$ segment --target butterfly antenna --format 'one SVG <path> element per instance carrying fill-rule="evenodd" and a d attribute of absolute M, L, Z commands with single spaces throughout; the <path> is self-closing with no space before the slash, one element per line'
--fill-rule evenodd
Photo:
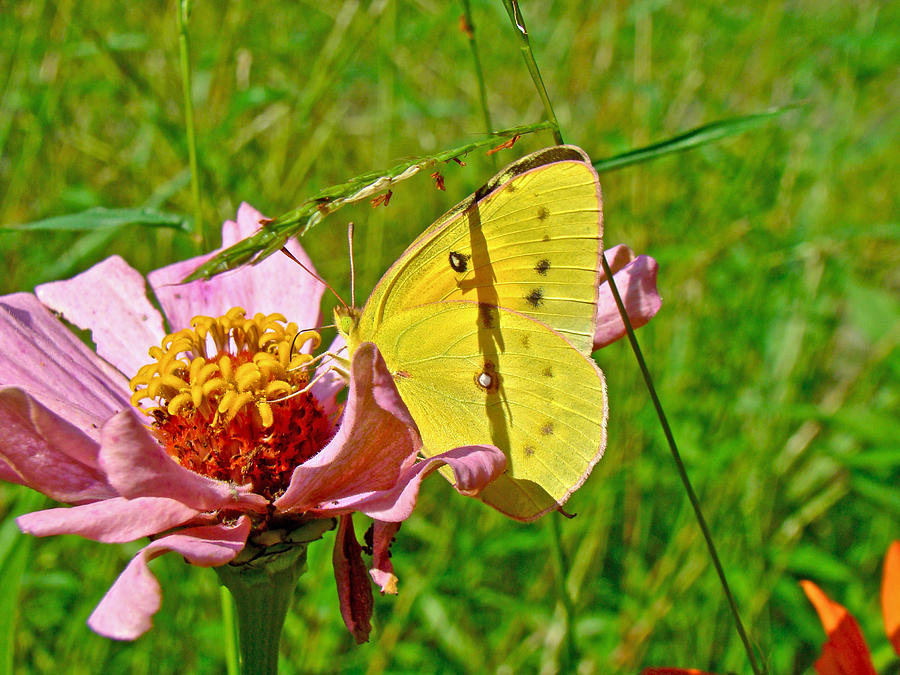
<path fill-rule="evenodd" d="M 348 242 L 350 266 L 351 278 L 351 306 L 356 307 L 355 298 L 355 269 L 354 262 L 353 245 L 354 223 L 350 222 L 348 225 Z"/>
<path fill-rule="evenodd" d="M 296 257 L 283 245 L 281 252 L 298 265 L 311 276 L 325 286 L 337 299 L 343 307 L 347 307 L 347 304 L 330 284 L 329 284 L 321 277 L 310 269 Z"/>

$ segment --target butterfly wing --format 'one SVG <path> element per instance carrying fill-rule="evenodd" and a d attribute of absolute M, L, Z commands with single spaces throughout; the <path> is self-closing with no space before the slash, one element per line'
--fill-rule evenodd
<path fill-rule="evenodd" d="M 528 156 L 510 165 L 472 196 L 449 211 L 417 239 L 383 277 L 371 295 L 359 319 L 358 334 L 362 340 L 368 339 L 387 318 L 402 310 L 430 302 L 468 300 L 507 308 L 543 322 L 566 337 L 578 351 L 588 355 L 592 350 L 599 261 L 602 245 L 601 193 L 597 175 L 583 151 L 572 146 L 554 146 Z"/>
<path fill-rule="evenodd" d="M 475 302 L 459 301 L 428 304 L 391 314 L 373 335 L 405 403 L 418 425 L 428 457 L 456 447 L 475 444 L 494 444 L 508 455 L 507 471 L 480 494 L 481 499 L 506 514 L 521 520 L 531 520 L 562 504 L 584 480 L 601 456 L 605 446 L 607 409 L 605 380 L 593 360 L 577 351 L 562 335 L 524 314 Z"/>

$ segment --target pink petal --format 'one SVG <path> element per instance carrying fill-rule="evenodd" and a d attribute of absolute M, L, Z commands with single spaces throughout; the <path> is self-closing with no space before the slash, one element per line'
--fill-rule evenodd
<path fill-rule="evenodd" d="M 22 531 L 35 536 L 47 536 L 61 534 L 76 534 L 85 538 L 108 543 L 128 542 L 146 536 L 155 535 L 187 522 L 198 515 L 198 511 L 174 500 L 147 497 L 134 499 L 114 498 L 74 507 L 50 509 L 22 515 L 15 520 Z"/>
<path fill-rule="evenodd" d="M 48 307 L 60 313 L 70 322 L 81 328 L 90 330 L 99 355 L 115 366 L 128 377 L 134 376 L 141 366 L 149 362 L 148 349 L 154 345 L 158 345 L 165 334 L 160 314 L 147 299 L 144 278 L 119 256 L 112 256 L 71 279 L 44 284 L 36 288 L 37 297 Z"/>
<path fill-rule="evenodd" d="M 456 448 L 419 462 L 406 469 L 391 489 L 366 492 L 330 500 L 307 510 L 322 516 L 335 515 L 352 511 L 359 511 L 378 521 L 399 522 L 409 517 L 415 505 L 421 481 L 428 475 L 445 464 L 453 469 L 458 491 L 469 496 L 474 496 L 505 470 L 506 456 L 497 447 L 481 445 Z"/>
<path fill-rule="evenodd" d="M 336 535 L 333 556 L 333 564 L 342 617 L 348 629 L 358 644 L 368 641 L 371 628 L 370 620 L 374 603 L 371 586 L 361 554 L 362 550 L 356 538 L 352 521 L 352 515 L 348 514 L 341 517 L 339 527 Z"/>
<path fill-rule="evenodd" d="M 288 490 L 274 503 L 278 511 L 304 511 L 323 502 L 361 493 L 393 488 L 402 470 L 412 463 L 421 444 L 416 427 L 396 388 L 380 354 L 373 343 L 362 343 L 353 358 L 347 403 L 342 424 L 333 440 L 315 456 L 295 469 Z"/>
<path fill-rule="evenodd" d="M 112 497 L 118 495 L 96 465 L 97 443 L 20 389 L 0 388 L 0 428 L 3 434 L 0 444 L 0 456 L 5 464 L 1 475 L 4 479 L 31 487 L 60 502 L 77 503 Z"/>
<path fill-rule="evenodd" d="M 636 329 L 648 323 L 661 307 L 661 301 L 656 288 L 658 265 L 654 259 L 642 254 L 617 271 L 613 268 L 615 282 L 633 327 Z M 623 337 L 626 333 L 625 327 L 617 308 L 610 286 L 604 279 L 600 284 L 596 312 L 596 325 L 593 349 L 597 350 Z M 608 258 L 621 256 L 622 247 L 616 247 L 604 253 Z"/>
<path fill-rule="evenodd" d="M 194 509 L 203 511 L 227 508 L 248 511 L 264 511 L 267 503 L 264 497 L 251 493 L 248 487 L 236 485 L 202 476 L 180 466 L 169 456 L 139 421 L 136 413 L 126 411 L 115 416 L 103 426 L 100 456 L 100 462 L 110 482 L 121 495 L 130 499 L 141 497 L 160 497 L 176 500 Z"/>
<path fill-rule="evenodd" d="M 160 586 L 146 565 L 149 561 L 169 551 L 173 551 L 183 556 L 192 564 L 205 567 L 222 565 L 232 560 L 243 548 L 250 530 L 250 520 L 243 516 L 231 527 L 220 525 L 192 528 L 158 539 L 139 551 L 106 594 L 88 619 L 88 625 L 100 635 L 119 640 L 135 640 L 152 626 L 151 616 L 159 609 L 161 602 Z"/>
<path fill-rule="evenodd" d="M 33 294 L 18 293 L 0 298 L 0 386 L 20 387 L 51 410 L 60 415 L 94 439 L 99 439 L 99 427 L 116 412 L 131 407 L 129 402 L 130 392 L 127 381 L 120 373 L 99 358 L 41 304 Z"/>
<path fill-rule="evenodd" d="M 396 533 L 400 529 L 400 522 L 385 522 L 376 520 L 374 524 L 373 541 L 373 565 L 370 571 L 371 577 L 379 586 L 382 593 L 397 594 L 397 587 L 398 579 L 394 572 L 390 557 L 390 546 Z"/>
<path fill-rule="evenodd" d="M 614 275 L 625 267 L 637 257 L 629 246 L 623 244 L 619 244 L 608 249 L 605 249 L 603 253 L 607 263 Z M 604 283 L 606 278 L 605 272 L 601 266 L 598 276 L 598 286 Z"/>
<path fill-rule="evenodd" d="M 280 313 L 303 329 L 319 327 L 320 321 L 320 301 L 326 287 L 282 254 L 276 253 L 254 267 L 245 267 L 204 280 L 183 284 L 178 283 L 213 255 L 211 254 L 179 262 L 150 273 L 148 279 L 156 294 L 173 330 L 189 327 L 191 318 L 196 315 L 220 316 L 234 306 L 243 307 L 251 317 L 256 313 Z M 250 205 L 242 202 L 237 215 L 237 223 L 229 221 L 223 225 L 223 248 L 254 233 L 264 217 Z M 312 262 L 299 244 L 293 240 L 287 245 L 293 254 L 309 269 L 315 272 Z"/>

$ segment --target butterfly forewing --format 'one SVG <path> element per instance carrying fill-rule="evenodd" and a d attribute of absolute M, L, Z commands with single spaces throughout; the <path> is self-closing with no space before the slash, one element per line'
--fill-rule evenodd
<path fill-rule="evenodd" d="M 482 493 L 481 498 L 501 511 L 522 520 L 530 520 L 558 506 L 583 482 L 605 448 L 606 396 L 604 377 L 591 359 L 578 352 L 563 336 L 525 315 L 492 306 L 455 300 L 416 307 L 390 315 L 374 336 L 401 394 L 422 433 L 425 454 L 430 456 L 463 445 L 494 444 L 508 455 L 507 472 Z"/>
<path fill-rule="evenodd" d="M 597 294 L 597 273 L 602 245 L 601 194 L 596 172 L 580 150 L 564 146 L 529 156 L 507 168 L 477 194 L 456 207 L 417 240 L 383 278 L 367 303 L 360 324 L 361 335 L 372 334 L 382 322 L 398 311 L 429 302 L 467 300 L 511 309 L 543 322 L 566 337 L 579 352 L 590 354 L 594 329 L 594 310 Z"/>

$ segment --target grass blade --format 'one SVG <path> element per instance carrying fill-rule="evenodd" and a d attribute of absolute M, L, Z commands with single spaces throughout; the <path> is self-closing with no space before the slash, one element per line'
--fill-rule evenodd
<path fill-rule="evenodd" d="M 189 218 L 181 215 L 143 208 L 131 208 L 111 209 L 103 207 L 95 207 L 78 213 L 53 217 L 19 225 L 0 225 L 0 231 L 90 231 L 114 229 L 127 226 L 136 225 L 173 228 L 187 232 L 191 231 L 191 222 Z"/>
<path fill-rule="evenodd" d="M 22 535 L 15 523 L 14 516 L 39 509 L 46 499 L 42 494 L 22 488 L 20 493 L 10 516 L 6 518 L 0 527 L 0 675 L 11 675 L 14 671 L 14 652 L 17 609 L 22 581 L 30 554 L 33 537 Z"/>
<path fill-rule="evenodd" d="M 593 165 L 598 172 L 606 172 L 657 159 L 670 154 L 684 151 L 748 131 L 764 124 L 800 106 L 796 104 L 767 110 L 769 111 L 719 120 L 696 128 L 663 141 L 639 148 L 608 158 L 595 161 Z"/>

